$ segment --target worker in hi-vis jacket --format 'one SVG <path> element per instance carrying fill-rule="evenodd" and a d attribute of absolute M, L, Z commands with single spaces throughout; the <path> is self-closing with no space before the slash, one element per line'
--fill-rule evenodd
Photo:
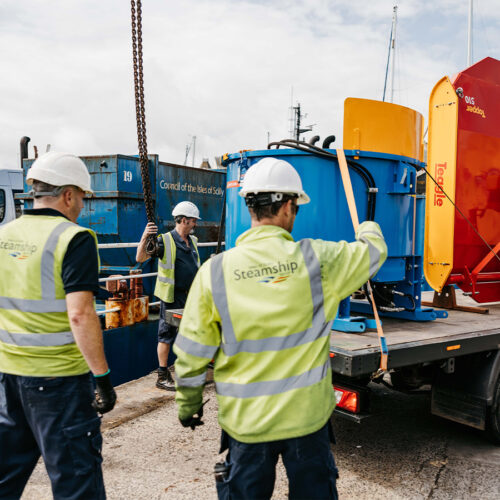
<path fill-rule="evenodd" d="M 182 309 L 185 305 L 188 293 L 191 285 L 200 265 L 200 259 L 197 246 L 198 239 L 193 233 L 200 216 L 200 212 L 194 203 L 187 201 L 182 201 L 175 206 L 172 212 L 175 223 L 175 228 L 169 232 L 158 236 L 158 250 L 153 256 L 158 258 L 158 275 L 154 293 L 160 300 L 160 315 L 158 331 L 158 341 L 157 352 L 159 364 L 156 387 L 164 390 L 175 391 L 175 383 L 171 374 L 167 367 L 170 348 L 177 334 L 177 328 L 165 322 L 165 309 Z M 151 256 L 146 253 L 147 239 L 149 235 L 158 233 L 158 227 L 153 223 L 148 223 L 143 233 L 136 255 L 136 261 L 145 262 Z"/>
<path fill-rule="evenodd" d="M 251 216 L 251 228 L 238 237 L 236 247 L 212 258 L 201 267 L 190 290 L 177 339 L 174 345 L 178 412 L 181 423 L 194 429 L 202 423 L 203 408 L 202 395 L 208 365 L 214 358 L 214 377 L 219 409 L 218 419 L 222 428 L 221 451 L 228 449 L 225 463 L 216 465 L 216 482 L 219 498 L 270 498 L 274 487 L 276 462 L 281 454 L 289 480 L 289 498 L 336 498 L 337 471 L 330 447 L 330 420 L 335 404 L 329 355 L 330 330 L 340 301 L 355 291 L 374 275 L 386 259 L 387 248 L 378 224 L 366 221 L 360 225 L 353 243 L 305 239 L 295 242 L 290 233 L 300 206 L 311 201 L 303 189 L 299 175 L 289 163 L 273 158 L 264 158 L 247 170 L 239 195 L 244 197 Z"/>
<path fill-rule="evenodd" d="M 27 174 L 27 183 L 32 185 L 33 209 L 24 211 L 22 216 L 0 228 L 0 499 L 16 499 L 21 497 L 24 488 L 41 454 L 51 481 L 54 499 L 105 499 L 102 471 L 100 419 L 98 415 L 112 410 L 116 401 L 104 352 L 101 326 L 95 311 L 94 296 L 98 291 L 99 259 L 95 232 L 76 224 L 86 192 L 91 192 L 90 177 L 83 160 L 68 153 L 50 152 L 36 159 Z"/>

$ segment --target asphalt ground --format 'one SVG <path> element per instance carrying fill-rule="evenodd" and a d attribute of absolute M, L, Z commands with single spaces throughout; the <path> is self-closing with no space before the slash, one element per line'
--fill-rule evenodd
<path fill-rule="evenodd" d="M 381 386 L 373 386 L 372 416 L 359 424 L 333 417 L 337 444 L 332 447 L 340 473 L 338 484 L 340 498 L 360 500 L 385 499 L 500 499 L 500 447 L 490 444 L 480 432 L 430 415 L 430 393 L 401 394 Z M 154 388 L 155 376 L 151 375 L 118 387 L 119 402 L 114 410 L 103 418 L 103 468 L 108 499 L 216 499 L 212 466 L 222 458 L 218 453 L 220 431 L 217 424 L 217 407 L 213 384 L 207 387 L 205 393 L 210 400 L 205 407 L 205 425 L 193 431 L 182 428 L 178 422 L 173 394 Z M 37 466 L 23 494 L 22 500 L 42 500 L 51 498 L 50 485 L 42 461 Z M 274 499 L 287 499 L 287 483 L 284 468 L 279 463 Z"/>

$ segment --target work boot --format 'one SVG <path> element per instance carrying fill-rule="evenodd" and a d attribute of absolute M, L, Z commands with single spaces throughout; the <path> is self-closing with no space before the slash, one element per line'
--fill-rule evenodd
<path fill-rule="evenodd" d="M 164 390 L 171 391 L 175 391 L 175 382 L 170 371 L 168 370 L 158 370 L 158 378 L 156 383 L 156 387 Z"/>

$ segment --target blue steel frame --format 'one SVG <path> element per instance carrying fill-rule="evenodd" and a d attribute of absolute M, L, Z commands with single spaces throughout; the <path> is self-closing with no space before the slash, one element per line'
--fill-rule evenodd
<path fill-rule="evenodd" d="M 393 295 L 392 299 L 396 308 L 406 308 L 400 312 L 380 311 L 381 315 L 402 318 L 417 321 L 428 321 L 447 316 L 446 312 L 421 306 L 421 291 L 424 280 L 422 268 L 425 200 L 416 191 L 417 169 L 423 164 L 412 158 L 382 153 L 352 150 L 345 153 L 347 158 L 361 165 L 371 173 L 377 186 L 375 221 L 380 224 L 388 246 L 388 258 L 372 281 L 375 286 L 389 286 L 402 295 Z M 334 241 L 343 240 L 354 241 L 354 232 L 337 162 L 293 149 L 274 149 L 245 152 L 229 155 L 226 161 L 228 186 L 235 186 L 227 190 L 226 221 L 226 249 L 231 248 L 240 234 L 250 227 L 250 219 L 243 199 L 238 196 L 238 185 L 251 165 L 264 157 L 276 157 L 290 162 L 300 174 L 304 188 L 313 202 L 303 206 L 295 224 L 292 234 L 296 240 L 303 238 L 317 238 Z M 365 301 L 357 301 L 346 299 L 341 304 L 334 328 L 344 331 L 360 332 L 373 326 L 371 319 L 351 316 L 351 311 L 370 315 L 372 307 Z M 351 176 L 356 204 L 360 220 L 364 220 L 367 210 L 367 186 L 358 174 L 352 171 Z"/>

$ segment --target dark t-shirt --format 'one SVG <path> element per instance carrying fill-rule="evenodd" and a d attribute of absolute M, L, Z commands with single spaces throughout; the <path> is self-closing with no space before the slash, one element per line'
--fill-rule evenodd
<path fill-rule="evenodd" d="M 189 248 L 187 245 L 174 228 L 171 232 L 176 246 L 176 255 L 174 275 L 175 283 L 175 289 L 174 294 L 176 298 L 181 295 L 187 295 L 198 269 L 197 253 L 191 239 L 191 244 Z M 158 237 L 159 247 L 157 256 L 160 260 L 164 255 L 164 249 L 163 240 L 161 236 Z"/>
<path fill-rule="evenodd" d="M 174 290 L 174 301 L 168 304 L 161 301 L 160 311 L 159 336 L 165 338 L 175 338 L 167 335 L 168 331 L 172 334 L 177 331 L 177 328 L 167 324 L 165 321 L 165 309 L 179 309 L 184 308 L 191 285 L 198 270 L 197 259 L 197 254 L 191 239 L 191 244 L 189 248 L 175 229 L 171 231 L 176 247 L 176 256 L 174 274 L 175 283 Z M 159 246 L 157 256 L 160 260 L 164 255 L 164 246 L 162 237 L 158 236 Z"/>
<path fill-rule="evenodd" d="M 175 229 L 171 231 L 176 247 L 175 276 L 175 290 L 188 292 L 198 270 L 197 259 L 197 254 L 191 239 L 189 248 Z"/>
<path fill-rule="evenodd" d="M 66 294 L 79 291 L 91 291 L 95 294 L 99 292 L 98 273 L 98 258 L 95 240 L 89 232 L 85 231 L 74 236 L 68 246 L 62 265 L 62 278 L 64 289 Z M 56 210 L 48 208 L 25 210 L 24 214 L 29 215 L 58 216 L 66 218 L 63 214 Z"/>

